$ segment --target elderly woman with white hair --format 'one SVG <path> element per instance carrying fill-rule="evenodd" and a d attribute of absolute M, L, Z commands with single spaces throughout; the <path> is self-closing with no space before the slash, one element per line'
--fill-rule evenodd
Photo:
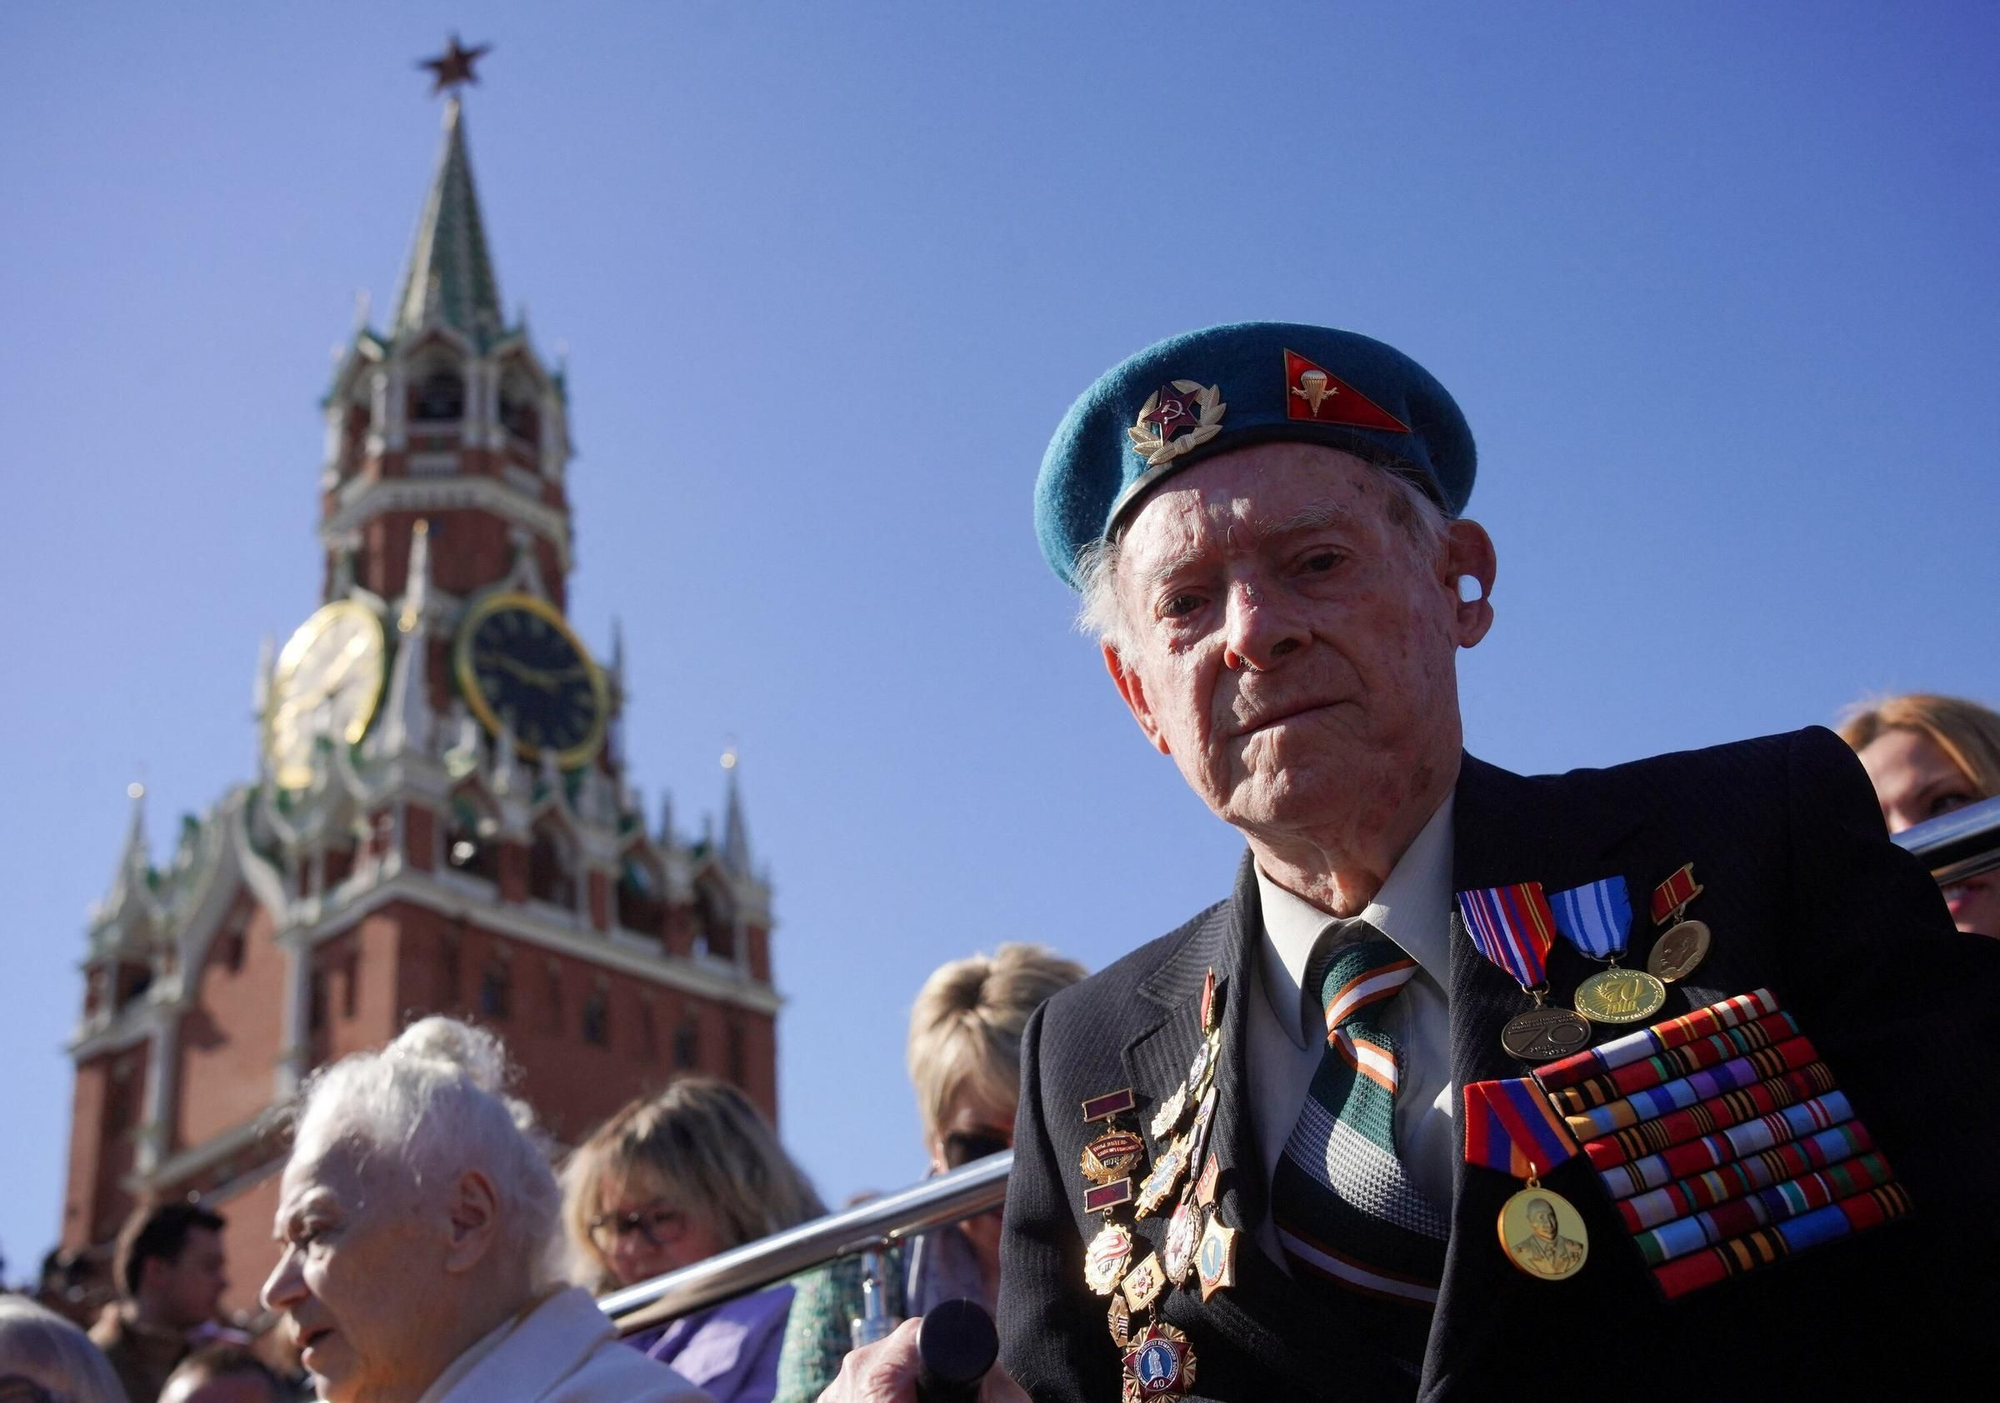
<path fill-rule="evenodd" d="M 275 1224 L 283 1255 L 262 1290 L 266 1306 L 281 1313 L 323 1400 L 335 1403 L 665 1403 L 708 1397 L 671 1369 L 624 1347 L 587 1292 L 561 1284 L 558 1189 L 526 1106 L 503 1095 L 507 1059 L 498 1038 L 458 1021 L 432 1016 L 413 1025 L 384 1050 L 350 1056 L 318 1074 L 303 1092 Z"/>
<path fill-rule="evenodd" d="M 83 1330 L 59 1315 L 23 1297 L 0 1295 L 0 1403 L 128 1403 L 128 1396 L 111 1364 Z"/>

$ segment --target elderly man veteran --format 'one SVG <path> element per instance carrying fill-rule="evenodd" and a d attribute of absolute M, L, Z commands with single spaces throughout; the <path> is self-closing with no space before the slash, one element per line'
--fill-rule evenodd
<path fill-rule="evenodd" d="M 1755 1388 L 1844 1396 L 1864 1378 L 1921 1379 L 1993 1305 L 1996 1061 L 1995 952 L 1953 930 L 1933 882 L 1887 839 L 1863 772 L 1835 737 L 1819 729 L 1565 776 L 1522 778 L 1463 754 L 1454 660 L 1492 627 L 1495 550 L 1485 530 L 1461 515 L 1474 481 L 1473 439 L 1452 396 L 1408 356 L 1364 336 L 1313 326 L 1242 323 L 1156 344 L 1102 376 L 1063 420 L 1037 484 L 1036 520 L 1050 565 L 1079 591 L 1113 683 L 1146 737 L 1249 846 L 1230 897 L 1046 1004 L 1029 1025 L 1003 1246 L 1002 1362 L 1035 1399 L 1201 1396 L 1223 1399 L 1673 1397 Z M 849 1397 L 890 1396 L 901 1365 L 895 1341 L 854 1363 Z M 1535 1259 L 1537 1202 L 1554 1211 L 1560 1262 Z"/>

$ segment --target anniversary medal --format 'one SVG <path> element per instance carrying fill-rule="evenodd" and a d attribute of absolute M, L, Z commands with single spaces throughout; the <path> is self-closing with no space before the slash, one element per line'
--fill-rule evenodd
<path fill-rule="evenodd" d="M 1200 1282 L 1202 1299 L 1205 1303 L 1216 1291 L 1235 1285 L 1235 1266 L 1237 1230 L 1223 1226 L 1218 1214 L 1211 1214 L 1198 1248 L 1196 1263 Z"/>
<path fill-rule="evenodd" d="M 1183 1332 L 1170 1325 L 1153 1324 L 1134 1338 L 1124 1361 L 1128 1382 L 1136 1382 L 1138 1397 L 1148 1399 L 1182 1395 L 1192 1388 L 1196 1373 L 1196 1357 Z"/>
<path fill-rule="evenodd" d="M 1584 956 L 1608 964 L 1608 968 L 1581 981 L 1573 998 L 1576 1009 L 1594 1022 L 1631 1023 L 1648 1018 L 1665 1004 L 1665 985 L 1651 973 L 1620 968 L 1618 961 L 1627 947 L 1632 912 L 1624 878 L 1613 876 L 1557 893 L 1548 900 L 1558 929 Z"/>
<path fill-rule="evenodd" d="M 1468 934 L 1482 956 L 1509 974 L 1533 1001 L 1534 1007 L 1510 1019 L 1501 1032 L 1501 1044 L 1509 1055 L 1521 1060 L 1544 1061 L 1571 1055 L 1589 1044 L 1592 1033 L 1590 1022 L 1571 1010 L 1546 1006 L 1546 957 L 1557 929 L 1539 882 L 1532 882 L 1457 893 Z"/>
<path fill-rule="evenodd" d="M 1106 1122 L 1104 1130 L 1087 1144 L 1080 1156 L 1079 1169 L 1091 1185 L 1084 1194 L 1085 1211 L 1105 1214 L 1103 1226 L 1086 1248 L 1085 1281 L 1090 1290 L 1104 1296 L 1116 1290 L 1134 1251 L 1134 1239 L 1130 1229 L 1111 1220 L 1112 1211 L 1133 1199 L 1133 1175 L 1145 1162 L 1144 1142 L 1135 1132 L 1118 1129 L 1114 1118 L 1133 1109 L 1137 1100 L 1131 1087 L 1084 1101 L 1082 1108 L 1085 1123 Z"/>
<path fill-rule="evenodd" d="M 1507 1258 L 1523 1273 L 1540 1280 L 1563 1280 L 1578 1273 L 1588 1257 L 1588 1234 L 1580 1214 L 1566 1198 L 1540 1184 L 1539 1169 L 1553 1168 L 1578 1153 L 1575 1139 L 1541 1088 L 1530 1078 L 1470 1083 L 1465 1086 L 1465 1157 L 1468 1163 L 1499 1170 L 1524 1181 L 1524 1186 L 1505 1202 L 1495 1224 L 1499 1242 Z"/>
<path fill-rule="evenodd" d="M 1651 914 L 1656 925 L 1675 922 L 1654 944 L 1647 961 L 1647 969 L 1662 981 L 1673 982 L 1683 978 L 1698 966 L 1710 948 L 1712 938 L 1708 927 L 1702 921 L 1681 919 L 1685 907 L 1704 890 L 1693 878 L 1691 861 L 1658 886 L 1651 896 Z"/>
<path fill-rule="evenodd" d="M 1090 1290 L 1099 1295 L 1107 1295 L 1115 1290 L 1133 1251 L 1132 1233 L 1120 1224 L 1107 1222 L 1086 1249 L 1085 1280 Z"/>

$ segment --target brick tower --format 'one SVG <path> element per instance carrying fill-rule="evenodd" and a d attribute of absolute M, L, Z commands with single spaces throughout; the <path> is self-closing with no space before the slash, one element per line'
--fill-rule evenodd
<path fill-rule="evenodd" d="M 195 1193 L 229 1216 L 230 1308 L 249 1308 L 274 1256 L 269 1238 L 282 1145 L 269 1121 L 316 1065 L 389 1040 L 410 1018 L 434 1011 L 467 1015 L 500 1031 L 525 1072 L 521 1090 L 559 1140 L 574 1140 L 628 1098 L 692 1069 L 728 1077 L 775 1118 L 775 1017 L 768 881 L 752 868 L 732 754 L 720 839 L 683 840 L 665 807 L 651 828 L 623 774 L 624 654 L 616 636 L 602 667 L 564 617 L 573 538 L 565 485 L 570 453 L 563 372 L 546 367 L 521 324 L 506 324 L 478 207 L 460 105 L 454 97 L 407 273 L 386 330 L 357 329 L 326 394 L 320 537 L 325 562 L 322 604 L 259 669 L 260 774 L 182 825 L 170 863 L 153 865 L 136 785 L 129 833 L 109 891 L 90 915 L 61 1244 L 103 1252 L 136 1202 Z"/>

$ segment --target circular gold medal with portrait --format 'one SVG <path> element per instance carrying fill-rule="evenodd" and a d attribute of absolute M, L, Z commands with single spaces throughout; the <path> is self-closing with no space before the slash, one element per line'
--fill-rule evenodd
<path fill-rule="evenodd" d="M 1541 1280 L 1565 1280 L 1580 1271 L 1588 1256 L 1588 1234 L 1580 1214 L 1566 1198 L 1531 1181 L 1529 1186 L 1511 1196 L 1502 1209 L 1497 1224 L 1500 1244 L 1511 1262 L 1523 1273 Z"/>

